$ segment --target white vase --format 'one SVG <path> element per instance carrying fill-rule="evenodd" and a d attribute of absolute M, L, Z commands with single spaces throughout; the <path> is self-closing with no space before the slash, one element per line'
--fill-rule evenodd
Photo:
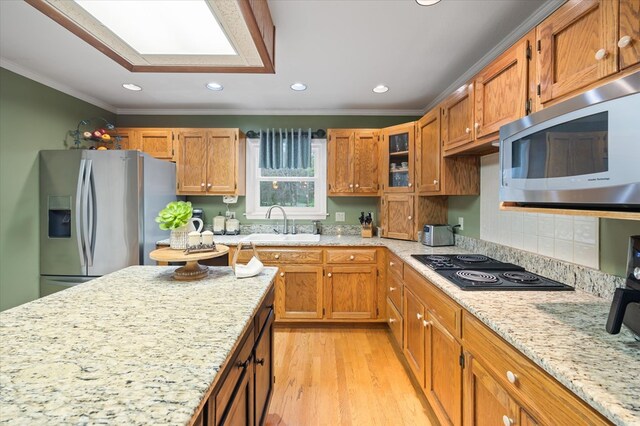
<path fill-rule="evenodd" d="M 197 218 L 192 218 L 187 224 L 181 227 L 171 230 L 170 235 L 170 248 L 177 250 L 184 250 L 187 248 L 188 238 L 188 233 L 194 231 L 201 232 L 203 227 L 203 223 L 201 219 Z M 198 222 L 198 228 L 195 227 L 194 222 Z"/>

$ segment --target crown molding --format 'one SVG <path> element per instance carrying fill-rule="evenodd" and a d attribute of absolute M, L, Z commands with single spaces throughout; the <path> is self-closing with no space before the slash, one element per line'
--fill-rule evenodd
<path fill-rule="evenodd" d="M 70 87 L 48 78 L 41 75 L 4 58 L 0 56 L 0 67 L 1 67 L 34 81 L 59 91 L 73 97 L 91 104 L 95 106 L 106 110 L 113 113 L 117 113 L 117 108 L 96 98 L 87 95 Z"/>
<path fill-rule="evenodd" d="M 529 17 L 519 25 L 501 41 L 463 74 L 451 84 L 439 95 L 430 102 L 424 109 L 421 114 L 423 114 L 435 107 L 458 88 L 467 83 L 478 73 L 501 54 L 514 44 L 556 10 L 567 0 L 548 0 Z"/>
<path fill-rule="evenodd" d="M 423 113 L 421 109 L 409 110 L 385 110 L 363 109 L 319 109 L 315 110 L 285 109 L 261 109 L 257 110 L 241 109 L 117 109 L 116 113 L 119 115 L 254 115 L 258 116 L 263 115 L 300 115 L 305 116 L 314 115 L 325 116 L 332 115 L 355 116 L 419 116 Z"/>

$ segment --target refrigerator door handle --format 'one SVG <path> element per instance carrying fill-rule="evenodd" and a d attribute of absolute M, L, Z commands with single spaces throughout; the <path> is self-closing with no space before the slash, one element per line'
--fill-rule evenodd
<path fill-rule="evenodd" d="M 89 228 L 90 215 L 89 204 L 89 191 L 91 183 L 90 180 L 92 165 L 92 160 L 87 160 L 85 178 L 82 191 L 82 207 L 83 225 L 82 223 L 84 248 L 88 266 L 92 266 L 93 261 L 91 254 Z"/>
<path fill-rule="evenodd" d="M 82 192 L 84 181 L 86 162 L 84 158 L 80 160 L 80 163 L 76 193 L 76 213 L 75 211 L 76 237 L 77 241 L 81 267 L 85 267 L 85 255 L 83 246 L 82 223 L 83 216 L 82 213 Z"/>
<path fill-rule="evenodd" d="M 88 218 L 88 227 L 89 231 L 88 235 L 89 245 L 87 246 L 87 250 L 89 266 L 92 266 L 95 252 L 97 219 L 97 213 L 96 196 L 94 175 L 93 168 L 90 166 L 88 174 L 87 183 L 89 190 L 89 196 L 87 202 L 88 206 L 88 210 L 87 214 Z"/>

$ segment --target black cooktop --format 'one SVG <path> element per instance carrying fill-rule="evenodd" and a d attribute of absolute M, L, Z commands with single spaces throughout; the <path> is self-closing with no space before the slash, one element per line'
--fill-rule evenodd
<path fill-rule="evenodd" d="M 506 263 L 481 255 L 472 254 L 448 255 L 411 255 L 416 259 L 464 290 L 523 290 L 546 291 L 573 291 L 573 287 L 555 281 L 527 271 L 518 265 Z"/>

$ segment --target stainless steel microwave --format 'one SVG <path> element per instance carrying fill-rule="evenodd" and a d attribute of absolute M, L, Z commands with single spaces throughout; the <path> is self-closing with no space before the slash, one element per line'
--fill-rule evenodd
<path fill-rule="evenodd" d="M 525 205 L 558 205 L 612 209 L 640 209 L 640 71 L 631 75 L 590 91 L 501 127 L 500 132 L 500 200 Z"/>

